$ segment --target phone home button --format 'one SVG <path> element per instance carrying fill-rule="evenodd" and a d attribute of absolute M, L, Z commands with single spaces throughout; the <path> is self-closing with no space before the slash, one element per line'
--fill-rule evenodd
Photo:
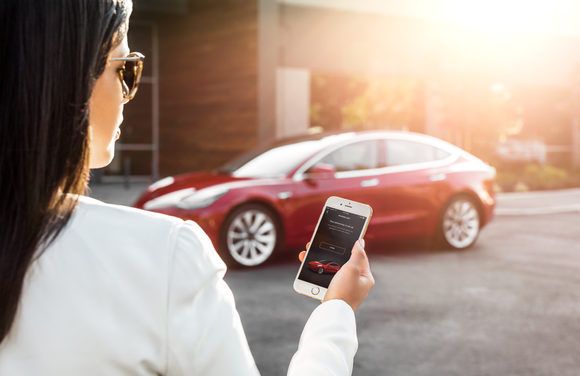
<path fill-rule="evenodd" d="M 320 291 L 321 290 L 317 287 L 313 287 L 311 291 L 313 295 L 318 295 Z"/>

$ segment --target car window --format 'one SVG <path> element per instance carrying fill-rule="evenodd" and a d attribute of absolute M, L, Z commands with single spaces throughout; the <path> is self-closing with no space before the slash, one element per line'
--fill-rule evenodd
<path fill-rule="evenodd" d="M 410 164 L 434 161 L 443 159 L 451 155 L 450 153 L 441 149 L 428 145 L 417 142 L 402 140 L 386 140 L 386 162 L 387 166 L 392 166 Z"/>
<path fill-rule="evenodd" d="M 314 141 L 307 141 L 298 143 L 280 146 L 255 155 L 250 154 L 251 158 L 245 158 L 249 160 L 240 159 L 242 162 L 233 162 L 229 169 L 233 170 L 232 175 L 236 177 L 281 177 L 286 175 L 300 163 L 320 149 L 320 145 Z"/>
<path fill-rule="evenodd" d="M 237 177 L 281 177 L 286 175 L 308 158 L 331 144 L 354 137 L 354 132 L 352 132 L 338 134 L 330 133 L 324 133 L 312 135 L 306 135 L 288 138 L 273 142 L 271 142 L 242 154 L 231 160 L 215 171 L 222 174 L 231 174 Z"/>
<path fill-rule="evenodd" d="M 360 170 L 376 168 L 378 165 L 378 154 L 377 141 L 373 140 L 353 143 L 342 147 L 329 154 L 318 162 L 331 165 L 338 171 L 345 171 Z"/>

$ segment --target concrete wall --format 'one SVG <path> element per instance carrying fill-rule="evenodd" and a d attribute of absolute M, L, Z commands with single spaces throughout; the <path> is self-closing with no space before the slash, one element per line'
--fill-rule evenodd
<path fill-rule="evenodd" d="M 186 14 L 167 14 L 136 11 L 131 19 L 152 22 L 157 26 L 159 53 L 159 114 L 160 176 L 215 168 L 237 154 L 272 138 L 305 132 L 308 121 L 306 81 L 312 72 L 384 76 L 415 79 L 424 84 L 428 92 L 431 65 L 435 59 L 444 65 L 444 69 L 457 69 L 456 60 L 463 57 L 465 47 L 495 48 L 498 65 L 497 77 L 507 83 L 566 87 L 570 81 L 574 66 L 580 63 L 580 42 L 573 38 L 521 35 L 503 35 L 499 38 L 486 40 L 459 27 L 436 22 L 376 14 L 369 14 L 283 4 L 273 0 L 188 0 Z M 144 85 L 135 102 L 128 105 L 128 127 L 134 128 L 123 142 L 150 142 L 145 133 L 139 135 L 139 119 L 149 119 L 148 89 Z M 426 97 L 424 131 L 437 135 L 436 105 Z M 297 80 L 290 78 L 295 72 Z"/>
<path fill-rule="evenodd" d="M 568 85 L 575 65 L 580 63 L 580 39 L 576 38 L 525 34 L 481 35 L 461 27 L 439 22 L 398 17 L 379 14 L 369 14 L 320 8 L 295 6 L 281 3 L 280 8 L 280 36 L 281 54 L 280 65 L 326 72 L 423 78 L 428 72 L 428 65 L 434 56 L 452 67 L 454 61 L 464 58 L 472 50 L 487 48 L 498 64 L 499 77 L 506 81 L 532 85 Z"/>
<path fill-rule="evenodd" d="M 307 133 L 309 125 L 310 105 L 310 71 L 305 69 L 289 68 L 278 67 L 277 71 L 276 88 L 276 138 L 288 137 Z"/>

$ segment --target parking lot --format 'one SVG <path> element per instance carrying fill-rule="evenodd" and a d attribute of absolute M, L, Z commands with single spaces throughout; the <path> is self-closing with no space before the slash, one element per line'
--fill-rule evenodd
<path fill-rule="evenodd" d="M 437 251 L 416 242 L 393 244 L 368 244 L 367 249 L 377 284 L 357 313 L 359 348 L 355 361 L 354 375 L 527 375 L 577 375 L 580 364 L 577 354 L 580 348 L 580 215 L 577 211 L 550 214 L 522 215 L 506 210 L 485 228 L 474 248 L 464 252 Z M 236 297 L 237 304 L 253 354 L 263 375 L 285 375 L 290 360 L 297 347 L 300 333 L 310 313 L 319 303 L 292 291 L 292 282 L 298 267 L 298 259 L 290 255 L 276 264 L 249 271 L 230 270 L 225 277 Z M 551 194 L 503 195 L 499 197 L 499 209 L 515 209 L 532 205 L 539 208 L 576 205 L 579 192 L 571 190 Z"/>
<path fill-rule="evenodd" d="M 435 251 L 414 243 L 375 245 L 367 247 L 377 284 L 357 314 L 359 350 L 355 360 L 354 375 L 561 375 L 578 375 L 580 360 L 577 355 L 580 343 L 580 213 L 565 213 L 549 215 L 519 216 L 500 216 L 484 230 L 475 246 L 467 252 Z M 289 260 L 282 265 L 272 266 L 255 271 L 229 271 L 226 278 L 234 292 L 250 345 L 263 375 L 284 375 L 291 357 L 297 346 L 300 332 L 310 313 L 318 303 L 293 291 L 291 286 L 298 264 Z"/>

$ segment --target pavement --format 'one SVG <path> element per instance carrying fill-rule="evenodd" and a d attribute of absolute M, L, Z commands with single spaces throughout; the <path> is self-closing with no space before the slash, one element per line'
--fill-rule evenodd
<path fill-rule="evenodd" d="M 100 184 L 90 184 L 89 189 L 88 196 L 107 203 L 112 204 L 130 206 L 134 203 L 141 193 L 144 192 L 149 185 L 148 183 L 132 183 L 128 185 L 120 183 L 102 183 Z"/>
<path fill-rule="evenodd" d="M 528 376 L 579 376 L 580 324 L 580 237 L 576 230 L 580 222 L 580 188 L 554 191 L 497 194 L 496 220 L 484 228 L 477 242 L 469 251 L 455 252 L 416 246 L 414 242 L 367 247 L 376 283 L 368 298 L 356 313 L 359 347 L 354 363 L 354 375 L 427 376 L 472 376 L 493 375 Z M 296 255 L 289 252 L 281 262 L 250 269 L 228 269 L 225 279 L 233 292 L 252 354 L 262 374 L 271 376 L 286 375 L 289 363 L 298 346 L 301 330 L 318 302 L 295 293 L 291 286 L 299 264 Z M 114 204 L 129 205 L 147 188 L 147 184 L 131 184 L 128 188 L 121 184 L 94 184 L 89 196 Z"/>
<path fill-rule="evenodd" d="M 497 203 L 495 211 L 496 216 L 544 215 L 549 214 L 574 213 L 580 212 L 580 188 L 569 189 L 546 191 L 499 193 L 496 196 Z M 142 192 L 146 189 L 149 184 L 145 183 L 133 183 L 126 185 L 119 183 L 90 184 L 90 191 L 89 196 L 107 203 L 122 205 L 131 206 Z"/>
<path fill-rule="evenodd" d="M 532 215 L 541 215 L 580 212 L 580 188 L 569 189 L 546 191 L 520 192 L 508 193 L 500 193 L 496 195 L 497 204 L 495 211 L 495 216 Z"/>
<path fill-rule="evenodd" d="M 354 362 L 353 375 L 366 376 L 580 376 L 580 288 L 580 235 L 577 230 L 580 220 L 578 213 L 526 216 L 499 216 L 483 229 L 477 242 L 469 250 L 460 252 L 433 249 L 408 242 L 366 245 L 376 285 L 356 313 L 359 347 Z M 298 345 L 300 334 L 309 315 L 320 303 L 295 293 L 291 286 L 299 266 L 296 252 L 288 252 L 287 261 L 250 270 L 228 270 L 225 280 L 233 291 L 250 348 L 261 374 L 271 376 L 286 375 L 290 360 Z"/>

